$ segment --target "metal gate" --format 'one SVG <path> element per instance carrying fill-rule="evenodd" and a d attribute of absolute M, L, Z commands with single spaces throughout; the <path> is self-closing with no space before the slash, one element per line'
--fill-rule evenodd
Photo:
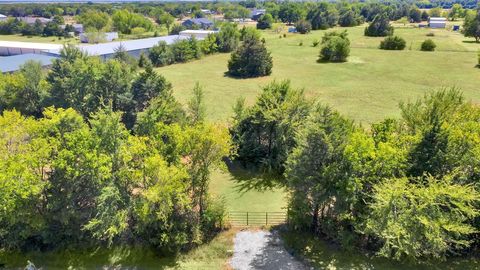
<path fill-rule="evenodd" d="M 285 212 L 237 212 L 229 212 L 228 218 L 231 225 L 234 226 L 261 226 L 278 225 L 287 222 L 287 216 Z"/>

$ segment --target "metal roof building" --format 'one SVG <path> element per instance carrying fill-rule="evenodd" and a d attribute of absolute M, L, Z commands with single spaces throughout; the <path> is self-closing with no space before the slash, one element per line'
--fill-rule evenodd
<path fill-rule="evenodd" d="M 37 61 L 41 63 L 42 67 L 46 67 L 50 66 L 57 57 L 50 56 L 38 54 L 24 54 L 20 55 L 17 55 L 5 57 L 0 57 L 0 69 L 1 73 L 7 73 L 14 72 L 20 70 L 21 66 L 27 62 L 31 60 Z"/>
<path fill-rule="evenodd" d="M 87 54 L 91 56 L 99 56 L 104 59 L 107 59 L 113 56 L 118 48 L 122 47 L 126 52 L 135 57 L 138 57 L 142 51 L 146 51 L 156 45 L 161 41 L 164 41 L 168 44 L 172 44 L 177 41 L 181 39 L 188 39 L 189 37 L 185 36 L 173 35 L 169 35 L 171 36 L 166 36 L 134 40 L 120 41 L 88 45 L 78 45 L 77 48 L 78 48 Z M 57 51 L 49 51 L 49 54 L 57 55 L 60 54 L 61 47 Z"/>
<path fill-rule="evenodd" d="M 180 36 L 184 37 L 194 37 L 197 39 L 203 39 L 207 37 L 210 34 L 218 33 L 218 31 L 208 30 L 184 30 L 179 33 Z"/>
<path fill-rule="evenodd" d="M 42 53 L 46 51 L 59 50 L 64 46 L 60 44 L 40 43 L 25 42 L 9 41 L 0 41 L 0 56 L 6 56 L 24 54 L 38 54 Z"/>
<path fill-rule="evenodd" d="M 429 27 L 432 28 L 445 28 L 446 26 L 446 18 L 442 17 L 433 17 L 429 18 Z"/>

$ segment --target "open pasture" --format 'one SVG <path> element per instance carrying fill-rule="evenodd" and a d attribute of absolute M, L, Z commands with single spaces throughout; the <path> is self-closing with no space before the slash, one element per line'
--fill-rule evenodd
<path fill-rule="evenodd" d="M 387 116 L 398 116 L 398 103 L 403 100 L 413 99 L 432 89 L 455 86 L 461 89 L 467 98 L 476 102 L 480 100 L 480 93 L 478 89 L 480 77 L 480 70 L 475 68 L 477 58 L 476 54 L 480 47 L 473 39 L 466 38 L 460 33 L 446 30 L 406 27 L 396 28 L 394 33 L 406 39 L 407 47 L 404 51 L 388 51 L 377 49 L 382 37 L 367 37 L 363 36 L 364 26 L 349 28 L 337 28 L 336 31 L 348 31 L 351 44 L 349 62 L 337 64 L 320 64 L 316 62 L 320 48 L 311 46 L 313 41 L 321 39 L 325 31 L 314 31 L 306 35 L 286 33 L 286 38 L 272 30 L 262 32 L 274 61 L 272 76 L 250 79 L 236 79 L 225 76 L 229 54 L 219 54 L 196 61 L 164 67 L 157 69 L 173 84 L 176 97 L 184 103 L 188 98 L 196 81 L 204 87 L 210 120 L 228 121 L 232 113 L 232 106 L 238 97 L 245 97 L 249 103 L 253 102 L 261 87 L 274 80 L 290 79 L 294 87 L 303 88 L 309 97 L 315 97 L 355 120 L 364 124 L 368 124 L 382 119 Z M 420 52 L 420 44 L 427 38 L 434 40 L 438 47 L 435 52 Z M 427 36 L 431 31 L 435 36 Z"/>

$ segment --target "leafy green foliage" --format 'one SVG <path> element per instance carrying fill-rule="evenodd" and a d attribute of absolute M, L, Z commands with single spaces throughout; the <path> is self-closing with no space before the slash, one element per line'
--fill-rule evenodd
<path fill-rule="evenodd" d="M 293 148 L 288 155 L 285 172 L 286 186 L 290 190 L 289 211 L 290 225 L 295 229 L 309 230 L 314 233 L 332 239 L 347 248 L 357 245 L 375 250 L 377 255 L 399 260 L 423 261 L 433 259 L 442 259 L 450 255 L 468 251 L 479 241 L 475 236 L 478 231 L 478 184 L 480 179 L 476 162 L 480 153 L 477 144 L 480 134 L 479 118 L 480 110 L 478 106 L 465 102 L 461 93 L 454 89 L 446 89 L 428 94 L 423 98 L 415 102 L 400 104 L 402 118 L 398 120 L 388 119 L 373 125 L 368 131 L 354 125 L 327 106 L 317 105 L 310 110 L 309 117 L 297 128 Z"/>
<path fill-rule="evenodd" d="M 293 134 L 297 128 L 305 118 L 308 113 L 308 109 L 309 105 L 304 96 L 303 91 L 292 89 L 288 81 L 275 82 L 267 86 L 263 89 L 254 106 L 246 108 L 242 102 L 237 103 L 235 110 L 235 120 L 234 125 L 231 130 L 233 141 L 238 148 L 238 159 L 245 164 L 250 163 L 267 171 L 280 173 L 283 171 L 286 159 L 289 153 L 294 146 Z"/>
<path fill-rule="evenodd" d="M 441 259 L 448 253 L 463 249 L 470 245 L 469 236 L 477 231 L 468 221 L 479 215 L 475 207 L 480 197 L 477 191 L 471 186 L 464 186 L 452 183 L 447 179 L 436 179 L 428 177 L 426 186 L 421 186 L 409 183 L 407 179 L 403 178 L 387 180 L 380 184 L 374 186 L 374 202 L 370 206 L 371 211 L 367 220 L 366 231 L 382 240 L 382 246 L 378 254 L 382 256 L 389 257 L 399 260 L 406 258 L 411 259 L 431 258 L 429 259 Z"/>
<path fill-rule="evenodd" d="M 295 23 L 295 27 L 296 31 L 302 34 L 306 34 L 310 32 L 312 28 L 312 26 L 310 22 L 306 20 L 300 20 Z"/>
<path fill-rule="evenodd" d="M 468 12 L 465 18 L 463 29 L 463 32 L 466 37 L 474 37 L 478 43 L 479 41 L 480 43 L 480 9 L 479 7 L 476 11 Z"/>
<path fill-rule="evenodd" d="M 373 20 L 365 30 L 365 36 L 388 36 L 393 34 L 394 29 L 389 23 L 388 15 L 383 13 L 376 16 Z"/>
<path fill-rule="evenodd" d="M 406 41 L 402 38 L 398 36 L 388 36 L 382 41 L 381 42 L 379 47 L 380 49 L 389 50 L 403 50 L 406 46 Z"/>
<path fill-rule="evenodd" d="M 349 56 L 350 50 L 350 42 L 346 31 L 340 32 L 333 31 L 331 32 L 325 33 L 322 39 L 322 46 L 319 57 L 318 62 L 343 62 L 347 61 L 347 57 Z"/>
<path fill-rule="evenodd" d="M 257 21 L 256 29 L 268 29 L 272 28 L 272 25 L 274 21 L 272 15 L 271 16 L 268 12 L 267 14 L 261 16 Z"/>
<path fill-rule="evenodd" d="M 421 51 L 434 51 L 436 47 L 436 45 L 433 40 L 429 39 L 428 39 L 423 42 L 422 41 L 421 47 Z"/>
<path fill-rule="evenodd" d="M 338 12 L 334 5 L 324 2 L 323 2 L 308 11 L 306 18 L 311 24 L 311 29 L 315 30 L 322 29 L 327 29 L 333 27 L 337 24 L 339 17 Z"/>
<path fill-rule="evenodd" d="M 130 34 L 134 28 L 139 27 L 143 28 L 147 30 L 151 30 L 153 26 L 152 25 L 151 21 L 140 14 L 133 13 L 126 9 L 122 9 L 114 12 L 112 18 L 113 25 L 115 29 L 122 33 L 126 34 Z"/>
<path fill-rule="evenodd" d="M 231 58 L 228 63 L 228 74 L 235 77 L 257 77 L 270 75 L 273 64 L 271 55 L 267 50 L 264 43 L 254 36 L 248 36 L 242 43 L 231 55 Z"/>

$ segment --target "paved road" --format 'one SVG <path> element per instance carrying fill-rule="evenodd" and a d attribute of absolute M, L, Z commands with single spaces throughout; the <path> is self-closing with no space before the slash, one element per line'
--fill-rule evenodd
<path fill-rule="evenodd" d="M 236 234 L 234 241 L 234 253 L 230 263 L 232 268 L 236 270 L 251 270 L 255 269 L 272 270 L 304 270 L 309 269 L 291 255 L 286 251 L 280 238 L 277 232 L 259 231 L 243 231 Z"/>

